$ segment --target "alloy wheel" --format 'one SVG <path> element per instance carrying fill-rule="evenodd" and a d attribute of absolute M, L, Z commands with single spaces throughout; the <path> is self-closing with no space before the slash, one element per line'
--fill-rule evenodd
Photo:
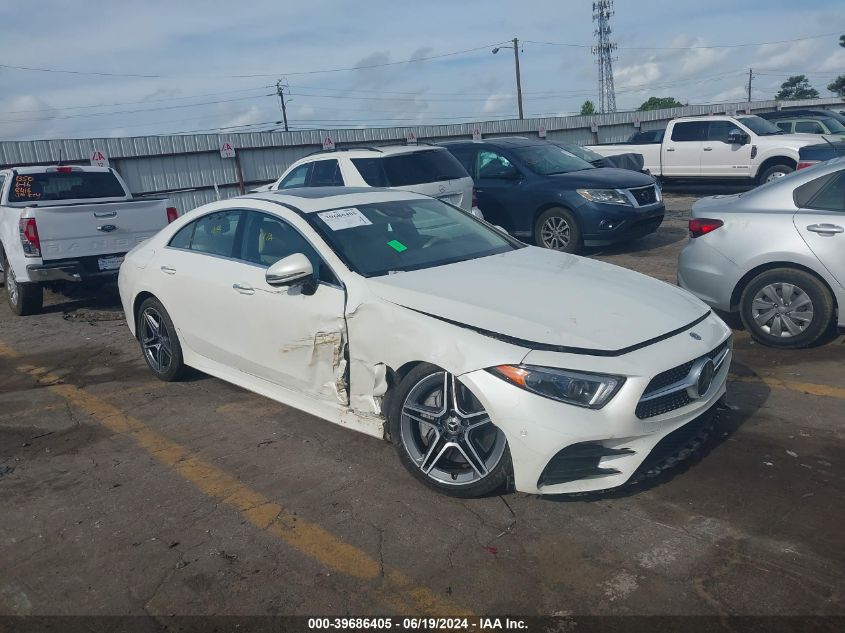
<path fill-rule="evenodd" d="M 751 311 L 752 317 L 758 326 L 765 332 L 775 337 L 788 338 L 801 334 L 810 324 L 813 320 L 814 312 L 812 300 L 804 290 L 792 283 L 779 282 L 763 286 L 753 298 Z"/>
<path fill-rule="evenodd" d="M 409 392 L 401 408 L 400 437 L 406 452 L 423 474 L 438 483 L 456 486 L 467 486 L 485 478 L 497 467 L 505 452 L 506 440 L 502 431 L 495 426 L 481 404 L 464 385 L 448 372 L 435 372 L 421 379 Z"/>
<path fill-rule="evenodd" d="M 160 313 L 155 308 L 149 307 L 143 311 L 141 319 L 141 344 L 146 358 L 151 368 L 158 373 L 164 373 L 168 371 L 173 359 L 170 337 L 166 326 Z"/>
<path fill-rule="evenodd" d="M 787 175 L 787 172 L 776 171 L 772 173 L 766 178 L 766 182 L 770 182 L 777 179 L 781 178 Z"/>
<path fill-rule="evenodd" d="M 566 219 L 559 216 L 551 216 L 545 220 L 541 228 L 541 239 L 544 246 L 551 249 L 560 250 L 564 249 L 570 243 L 571 237 L 571 229 Z"/>
<path fill-rule="evenodd" d="M 6 262 L 4 273 L 5 275 L 5 285 L 9 296 L 10 302 L 16 306 L 19 300 L 19 287 L 13 270 L 8 262 Z"/>

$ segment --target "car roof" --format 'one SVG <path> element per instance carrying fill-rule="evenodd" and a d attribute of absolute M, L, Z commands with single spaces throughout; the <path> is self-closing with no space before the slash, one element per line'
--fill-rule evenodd
<path fill-rule="evenodd" d="M 442 142 L 441 145 L 445 147 L 464 145 L 472 145 L 485 144 L 498 147 L 514 148 L 518 147 L 543 145 L 551 141 L 542 139 L 514 136 L 509 137 L 498 137 L 486 138 L 479 142 L 475 141 L 466 140 Z"/>
<path fill-rule="evenodd" d="M 293 207 L 304 213 L 312 213 L 342 207 L 384 202 L 407 200 L 431 199 L 427 196 L 406 191 L 379 188 L 361 187 L 304 187 L 248 194 L 229 200 L 248 199 L 255 199 L 278 203 Z"/>
<path fill-rule="evenodd" d="M 758 116 L 769 119 L 787 119 L 811 117 L 819 117 L 836 118 L 837 112 L 821 109 L 799 109 L 797 110 L 788 110 L 760 113 Z"/>
<path fill-rule="evenodd" d="M 343 156 L 349 158 L 368 157 L 366 158 L 381 157 L 427 151 L 438 151 L 444 149 L 437 145 L 422 144 L 418 145 L 405 145 L 397 144 L 395 145 L 389 145 L 366 147 L 360 147 L 336 148 L 332 150 L 321 150 L 313 153 L 299 160 L 318 160 L 335 156 Z"/>
<path fill-rule="evenodd" d="M 10 167 L 16 172 L 20 174 L 29 174 L 44 173 L 48 171 L 56 171 L 59 167 L 72 168 L 73 171 L 78 172 L 109 172 L 112 170 L 108 167 L 103 167 L 87 165 L 42 165 L 38 166 L 30 166 Z"/>

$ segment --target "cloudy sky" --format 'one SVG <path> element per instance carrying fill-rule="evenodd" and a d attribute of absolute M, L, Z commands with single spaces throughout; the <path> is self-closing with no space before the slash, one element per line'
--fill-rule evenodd
<path fill-rule="evenodd" d="M 521 66 L 526 116 L 575 113 L 585 99 L 597 100 L 596 67 L 589 48 L 593 38 L 590 0 L 483 1 L 317 0 L 188 1 L 0 0 L 0 139 L 143 135 L 195 131 L 274 129 L 281 117 L 274 84 L 281 77 L 289 86 L 288 116 L 292 129 L 460 122 L 515 117 L 516 108 L 512 50 L 491 54 L 493 45 L 518 37 L 521 41 Z M 618 109 L 634 109 L 649 96 L 672 96 L 686 103 L 708 103 L 744 99 L 748 68 L 755 68 L 754 99 L 771 98 L 788 74 L 804 73 L 825 97 L 827 84 L 838 74 L 845 74 L 845 49 L 838 46 L 838 35 L 845 32 L 843 1 L 737 0 L 617 0 L 611 24 L 619 47 L 614 67 Z"/>

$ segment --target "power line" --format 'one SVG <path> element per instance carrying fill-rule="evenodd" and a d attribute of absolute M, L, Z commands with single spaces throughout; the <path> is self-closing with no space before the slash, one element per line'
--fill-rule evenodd
<path fill-rule="evenodd" d="M 677 47 L 653 47 L 631 46 L 620 46 L 619 49 L 632 50 L 686 50 L 709 49 L 737 48 L 789 43 L 801 41 L 818 39 L 835 36 L 837 36 L 841 33 L 837 32 L 827 33 L 791 39 L 774 41 L 724 45 L 701 45 Z M 524 43 L 542 45 L 579 48 L 592 48 L 592 45 L 544 41 L 523 40 Z"/>

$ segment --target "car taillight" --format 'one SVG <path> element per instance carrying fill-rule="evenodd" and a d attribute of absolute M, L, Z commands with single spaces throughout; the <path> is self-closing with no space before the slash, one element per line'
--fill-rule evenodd
<path fill-rule="evenodd" d="M 691 219 L 689 222 L 689 232 L 691 238 L 696 238 L 709 233 L 723 226 L 723 221 L 716 219 Z"/>
<path fill-rule="evenodd" d="M 478 207 L 477 191 L 475 187 L 473 187 L 472 190 L 472 207 Z"/>
<path fill-rule="evenodd" d="M 36 220 L 33 218 L 25 218 L 21 217 L 19 223 L 19 231 L 21 243 L 26 257 L 41 257 L 41 249 Z"/>
<path fill-rule="evenodd" d="M 799 170 L 810 167 L 818 163 L 818 161 L 802 161 L 797 163 L 796 171 L 797 170 Z"/>
<path fill-rule="evenodd" d="M 173 222 L 179 217 L 177 209 L 174 207 L 167 207 L 166 210 L 168 224 Z"/>

